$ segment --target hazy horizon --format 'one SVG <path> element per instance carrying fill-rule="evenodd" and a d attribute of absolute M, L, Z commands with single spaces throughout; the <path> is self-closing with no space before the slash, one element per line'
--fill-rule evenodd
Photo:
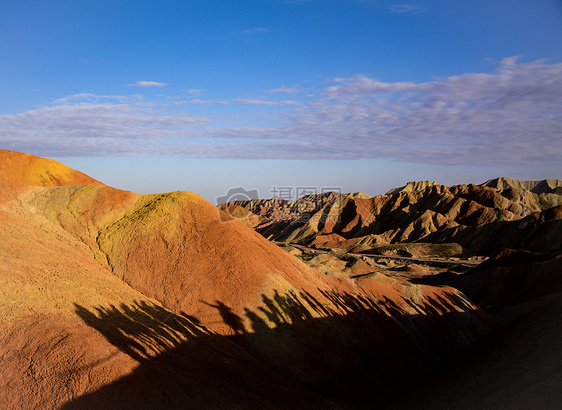
<path fill-rule="evenodd" d="M 562 148 L 560 107 L 562 103 L 562 50 L 554 39 L 562 37 L 562 5 L 555 1 L 444 2 L 437 0 L 417 2 L 367 1 L 265 1 L 149 2 L 102 1 L 93 3 L 24 1 L 0 6 L 0 32 L 6 40 L 0 46 L 5 64 L 0 67 L 0 147 L 56 159 L 107 184 L 140 193 L 186 190 L 198 193 L 211 202 L 235 186 L 258 190 L 261 197 L 271 197 L 275 187 L 338 187 L 343 192 L 363 191 L 373 196 L 415 180 L 431 180 L 442 184 L 477 183 L 503 176 L 524 180 L 557 179 L 562 173 Z"/>
<path fill-rule="evenodd" d="M 342 193 L 363 192 L 373 196 L 383 194 L 393 188 L 401 187 L 412 181 L 432 181 L 447 186 L 472 183 L 480 184 L 494 178 L 505 177 L 528 181 L 536 181 L 546 179 L 561 179 L 555 175 L 556 167 L 546 171 L 552 175 L 544 175 L 545 168 L 536 169 L 528 168 L 524 170 L 513 167 L 509 169 L 492 167 L 456 167 L 403 164 L 404 169 L 402 173 L 396 174 L 385 170 L 389 161 L 380 163 L 375 168 L 370 160 L 341 160 L 327 165 L 320 160 L 307 162 L 304 167 L 299 167 L 299 161 L 271 160 L 250 160 L 242 162 L 235 160 L 228 160 L 169 158 L 163 165 L 158 158 L 136 158 L 125 161 L 121 158 L 52 158 L 80 171 L 110 186 L 143 194 L 148 194 L 175 191 L 190 191 L 202 196 L 211 203 L 216 204 L 216 199 L 227 194 L 229 189 L 241 187 L 247 190 L 257 190 L 261 199 L 279 197 L 278 188 L 293 188 L 292 199 L 297 199 L 297 189 L 302 188 L 316 189 L 318 194 L 325 190 L 335 190 Z M 234 168 L 237 163 L 243 165 L 234 173 L 223 173 L 223 169 Z M 330 165 L 332 169 L 332 173 L 326 175 L 324 171 Z M 132 180 L 122 177 L 135 174 L 136 178 Z M 223 163 L 224 167 L 213 167 L 214 163 Z M 179 172 L 185 172 L 182 179 L 177 177 Z M 417 177 L 420 172 L 423 168 L 422 177 Z M 505 171 L 509 174 L 496 174 Z M 303 168 L 309 171 L 303 174 Z"/>

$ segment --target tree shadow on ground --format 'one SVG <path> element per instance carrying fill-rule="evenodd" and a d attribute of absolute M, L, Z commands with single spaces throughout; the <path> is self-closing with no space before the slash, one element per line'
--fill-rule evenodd
<path fill-rule="evenodd" d="M 92 393 L 72 401 L 65 408 L 114 407 L 118 404 L 127 408 L 234 408 L 347 408 L 369 407 L 375 401 L 388 400 L 395 390 L 404 387 L 454 353 L 491 329 L 491 325 L 462 298 L 452 292 L 426 298 L 422 305 L 408 300 L 375 299 L 356 294 L 319 290 L 316 296 L 308 292 L 294 292 L 263 294 L 261 305 L 237 310 L 220 301 L 203 302 L 217 310 L 224 323 L 232 330 L 231 336 L 221 336 L 207 330 L 196 317 L 185 315 L 176 315 L 159 306 L 140 302 L 130 305 L 99 307 L 91 310 L 76 304 L 76 312 L 86 324 L 100 332 L 108 342 L 140 363 L 134 372 Z"/>
<path fill-rule="evenodd" d="M 157 305 L 142 302 L 89 309 L 77 304 L 75 310 L 85 323 L 98 331 L 112 345 L 139 363 L 134 371 L 90 393 L 70 401 L 62 408 L 67 409 L 102 408 L 153 409 L 165 408 L 172 409 L 229 409 L 236 408 L 251 409 L 284 408 L 334 408 L 339 406 L 304 387 L 283 377 L 257 360 L 229 339 L 209 331 L 195 318 L 185 314 L 177 315 Z M 97 362 L 85 372 L 95 375 Z"/>

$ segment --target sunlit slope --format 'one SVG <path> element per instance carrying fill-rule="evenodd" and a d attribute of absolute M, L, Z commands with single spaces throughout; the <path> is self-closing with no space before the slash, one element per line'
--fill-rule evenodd
<path fill-rule="evenodd" d="M 103 185 L 102 183 L 86 175 L 63 164 L 53 160 L 13 151 L 4 150 L 0 150 L 0 178 L 9 181 L 19 184 L 33 186 L 43 186 L 47 187 L 56 186 L 87 185 Z"/>
<path fill-rule="evenodd" d="M 58 408 L 64 404 L 72 408 L 185 408 L 203 408 L 208 407 L 229 409 L 233 406 L 272 408 L 324 407 L 329 405 L 323 398 L 273 372 L 227 339 L 214 335 L 196 320 L 176 316 L 159 302 L 130 287 L 100 262 L 104 257 L 96 247 L 95 239 L 100 225 L 120 218 L 137 197 L 133 194 L 98 186 L 81 187 L 27 188 L 0 180 L 0 192 L 7 193 L 0 201 L 0 388 L 4 408 Z M 80 397 L 96 397 L 89 403 L 76 402 Z"/>

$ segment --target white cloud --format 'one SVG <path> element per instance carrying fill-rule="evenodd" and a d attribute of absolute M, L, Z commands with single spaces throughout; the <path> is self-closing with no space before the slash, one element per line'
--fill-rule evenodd
<path fill-rule="evenodd" d="M 80 105 L 91 104 L 118 103 L 137 103 L 141 101 L 141 97 L 136 95 L 131 96 L 117 95 L 99 95 L 88 93 L 81 93 L 64 97 L 53 101 L 53 105 Z"/>
<path fill-rule="evenodd" d="M 423 11 L 423 7 L 417 5 L 407 4 L 395 4 L 389 7 L 390 11 L 398 13 L 418 13 L 422 11 Z"/>
<path fill-rule="evenodd" d="M 166 83 L 153 81 L 138 81 L 138 82 L 131 84 L 129 84 L 129 86 L 148 87 L 163 87 L 167 85 Z"/>
<path fill-rule="evenodd" d="M 235 37 L 248 36 L 252 36 L 261 34 L 269 32 L 269 30 L 265 28 L 259 27 L 254 27 L 256 28 L 251 28 L 237 31 L 231 32 L 231 35 Z"/>
<path fill-rule="evenodd" d="M 206 110 L 207 116 L 194 112 L 199 122 L 236 158 L 298 158 L 302 159 L 343 158 L 387 158 L 402 161 L 439 164 L 488 165 L 540 165 L 547 162 L 558 163 L 562 157 L 562 118 L 560 114 L 562 103 L 562 63 L 551 64 L 542 60 L 523 63 L 515 56 L 503 60 L 490 73 L 467 73 L 421 83 L 389 83 L 362 75 L 335 79 L 311 98 L 289 100 L 266 98 L 262 96 L 210 101 L 189 101 L 201 104 L 198 110 Z M 169 101 L 148 103 L 138 96 L 102 96 L 82 94 L 61 99 L 49 106 L 15 115 L 0 116 L 0 145 L 4 148 L 55 156 L 72 155 L 186 155 L 196 157 L 224 157 L 224 151 L 187 115 Z M 210 117 L 214 109 L 222 115 Z"/>
<path fill-rule="evenodd" d="M 291 94 L 295 94 L 299 92 L 300 91 L 299 88 L 295 87 L 280 87 L 268 91 L 269 94 L 282 93 Z"/>
<path fill-rule="evenodd" d="M 294 100 L 274 100 L 258 97 L 254 98 L 236 98 L 230 102 L 235 104 L 252 105 L 259 105 L 274 106 L 278 106 L 295 105 L 302 106 L 301 102 Z"/>
<path fill-rule="evenodd" d="M 193 96 L 191 97 L 196 97 L 200 96 L 203 92 L 203 90 L 201 89 L 189 89 L 191 90 L 187 90 L 188 95 Z"/>
<path fill-rule="evenodd" d="M 155 114 L 154 104 L 146 103 L 137 97 L 130 97 L 126 103 L 124 97 L 96 96 L 89 94 L 81 94 L 57 100 L 53 105 L 13 115 L 0 116 L 0 145 L 9 149 L 49 156 L 100 156 L 123 155 L 157 155 L 169 153 L 179 144 L 188 143 L 193 149 L 193 155 L 208 155 L 215 150 L 197 123 L 179 110 L 172 114 Z M 198 121 L 203 124 L 207 123 L 207 118 L 199 116 Z"/>
<path fill-rule="evenodd" d="M 242 30 L 238 33 L 249 35 L 258 34 L 268 32 L 268 30 L 267 29 L 258 27 L 259 28 L 254 28 Z"/>
<path fill-rule="evenodd" d="M 562 64 L 549 64 L 543 60 L 520 64 L 517 58 L 509 58 L 501 61 L 496 69 L 489 73 L 468 73 L 423 83 L 387 83 L 359 75 L 348 78 L 337 78 L 314 100 L 292 111 L 278 127 L 255 127 L 222 129 L 220 134 L 230 138 L 243 138 L 235 145 L 241 150 L 246 147 L 245 155 L 265 158 L 327 158 L 354 130 L 360 124 L 365 121 L 342 146 L 333 153 L 332 158 L 391 158 L 402 161 L 445 164 L 486 165 L 525 165 L 559 161 L 562 156 L 562 121 L 559 108 L 562 104 Z M 398 86 L 398 92 L 389 98 L 377 111 L 373 110 Z"/>

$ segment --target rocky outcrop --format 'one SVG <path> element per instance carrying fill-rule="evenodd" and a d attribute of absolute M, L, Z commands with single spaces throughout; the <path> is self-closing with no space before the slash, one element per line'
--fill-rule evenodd
<path fill-rule="evenodd" d="M 551 180 L 516 184 L 513 180 L 508 186 L 497 180 L 496 187 L 469 185 L 460 185 L 449 187 L 432 183 L 411 183 L 391 194 L 368 198 L 334 193 L 308 196 L 293 202 L 275 199 L 232 202 L 218 206 L 223 210 L 242 219 L 265 237 L 276 241 L 290 242 L 319 247 L 338 247 L 355 244 L 369 244 L 378 245 L 409 242 L 458 243 L 474 254 L 490 254 L 502 248 L 524 246 L 536 252 L 558 252 L 562 245 L 562 232 L 559 228 L 561 214 L 562 196 L 556 189 L 545 192 L 547 188 L 559 185 L 561 181 Z M 526 186 L 533 190 L 522 189 Z"/>

